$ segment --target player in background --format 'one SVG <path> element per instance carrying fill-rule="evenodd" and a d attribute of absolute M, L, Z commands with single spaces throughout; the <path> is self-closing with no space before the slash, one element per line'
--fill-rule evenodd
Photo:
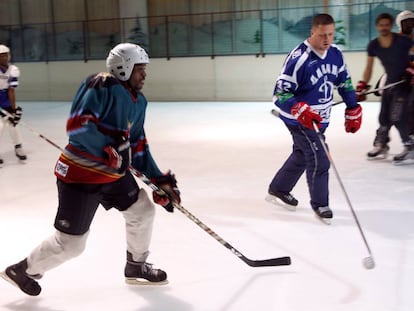
<path fill-rule="evenodd" d="M 11 54 L 9 48 L 4 45 L 0 45 L 0 123 L 0 138 L 5 127 L 7 127 L 10 137 L 15 148 L 15 155 L 20 160 L 26 160 L 27 158 L 23 150 L 21 137 L 17 125 L 21 118 L 22 114 L 22 108 L 16 105 L 16 99 L 15 90 L 19 84 L 19 80 L 20 72 L 18 67 L 10 63 Z M 0 165 L 4 160 L 0 158 Z"/>
<path fill-rule="evenodd" d="M 146 77 L 146 67 L 149 62 L 148 54 L 139 46 L 129 43 L 120 43 L 110 51 L 106 61 L 107 71 L 91 75 L 82 82 L 73 100 L 69 117 L 66 125 L 69 141 L 54 167 L 57 178 L 58 206 L 54 224 L 55 230 L 53 235 L 46 239 L 21 261 L 6 268 L 2 275 L 7 280 L 29 295 L 35 296 L 40 294 L 41 288 L 36 280 L 41 278 L 46 272 L 79 255 L 84 251 L 91 223 L 99 204 L 107 210 L 114 208 L 120 211 L 124 216 L 126 229 L 126 263 L 124 272 L 127 283 L 166 284 L 168 275 L 163 270 L 154 268 L 147 260 L 155 212 L 154 206 L 144 189 L 140 189 L 129 169 L 130 165 L 150 178 L 154 184 L 165 192 L 159 193 L 153 192 L 153 200 L 164 207 L 169 212 L 173 212 L 173 202 L 180 203 L 180 193 L 177 187 L 175 177 L 169 172 L 163 175 L 151 155 L 143 126 L 146 112 L 147 101 L 141 91 Z"/>
<path fill-rule="evenodd" d="M 414 41 L 414 12 L 406 10 L 398 14 L 396 18 L 396 23 L 398 27 L 401 34 L 406 36 Z M 410 137 L 414 140 L 414 89 L 413 84 L 414 86 L 414 81 L 411 81 L 412 87 L 411 96 L 411 100 L 409 104 L 409 109 L 407 127 L 408 133 Z M 410 65 L 407 70 L 410 72 L 414 72 L 414 51 L 410 51 Z"/>
<path fill-rule="evenodd" d="M 367 50 L 367 60 L 362 79 L 358 83 L 356 87 L 358 94 L 358 101 L 362 101 L 366 100 L 366 95 L 360 94 L 369 89 L 368 84 L 372 75 L 375 56 L 380 60 L 384 68 L 386 76 L 386 85 L 400 81 L 404 79 L 411 80 L 412 75 L 406 73 L 409 66 L 409 53 L 413 46 L 413 41 L 405 36 L 392 32 L 393 18 L 389 13 L 382 13 L 376 17 L 376 26 L 379 36 L 368 43 Z M 414 158 L 414 141 L 409 137 L 407 129 L 407 117 L 409 98 L 412 86 L 409 81 L 383 90 L 381 98 L 381 107 L 379 115 L 379 124 L 373 144 L 374 148 L 366 154 L 368 159 L 383 158 L 387 156 L 389 148 L 388 143 L 390 141 L 389 134 L 390 128 L 394 125 L 398 130 L 404 149 L 401 153 L 394 156 L 393 161 L 396 164 L 402 163 L 407 160 Z"/>
<path fill-rule="evenodd" d="M 329 190 L 328 183 L 330 163 L 312 123 L 316 123 L 322 133 L 325 133 L 330 121 L 330 115 L 334 92 L 336 88 L 346 104 L 345 115 L 345 128 L 346 132 L 354 133 L 359 130 L 362 120 L 362 108 L 357 102 L 350 74 L 347 69 L 341 50 L 333 44 L 335 28 L 334 18 L 327 14 L 319 14 L 313 16 L 310 37 L 295 48 L 290 52 L 277 79 L 274 91 L 274 103 L 280 110 L 280 117 L 285 123 L 293 139 L 293 149 L 287 160 L 275 175 L 269 186 L 267 200 L 274 203 L 278 200 L 283 201 L 288 209 L 294 210 L 299 201 L 290 193 L 303 173 L 306 172 L 306 178 L 310 195 L 310 205 L 318 217 L 330 219 L 334 216 L 329 206 Z"/>

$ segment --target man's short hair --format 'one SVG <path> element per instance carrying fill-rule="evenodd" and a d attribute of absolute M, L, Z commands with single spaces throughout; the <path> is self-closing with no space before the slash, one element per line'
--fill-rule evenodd
<path fill-rule="evenodd" d="M 391 14 L 387 13 L 382 13 L 378 15 L 376 19 L 376 25 L 378 24 L 380 20 L 384 19 L 388 19 L 392 25 L 394 21 L 394 20 L 393 16 Z"/>
<path fill-rule="evenodd" d="M 317 27 L 320 25 L 328 25 L 333 24 L 335 23 L 333 17 L 330 15 L 325 13 L 321 13 L 314 16 L 312 20 L 312 27 Z"/>

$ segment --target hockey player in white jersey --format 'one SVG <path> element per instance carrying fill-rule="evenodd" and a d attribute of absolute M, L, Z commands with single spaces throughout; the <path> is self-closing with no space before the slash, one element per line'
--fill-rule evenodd
<path fill-rule="evenodd" d="M 329 219 L 334 216 L 329 206 L 328 173 L 330 162 L 323 148 L 313 125 L 316 123 L 323 135 L 329 124 L 331 108 L 333 101 L 334 90 L 337 89 L 346 105 L 345 114 L 345 128 L 346 132 L 354 133 L 359 130 L 362 120 L 362 108 L 357 102 L 354 88 L 341 51 L 337 46 L 333 44 L 335 26 L 333 18 L 327 14 L 318 14 L 313 17 L 310 37 L 295 48 L 289 54 L 277 79 L 274 91 L 274 103 L 280 110 L 280 117 L 285 123 L 293 138 L 293 151 L 274 177 L 269 186 L 267 200 L 273 202 L 280 200 L 286 204 L 289 209 L 294 210 L 299 201 L 290 193 L 301 176 L 305 171 L 310 195 L 310 204 L 314 212 L 321 218 Z"/>
<path fill-rule="evenodd" d="M 16 105 L 15 90 L 18 86 L 20 73 L 18 67 L 10 63 L 10 49 L 4 45 L 0 45 L 0 123 L 0 138 L 4 128 L 7 127 L 10 136 L 15 148 L 15 155 L 20 160 L 26 160 L 26 156 L 22 148 L 22 143 L 19 131 L 17 126 L 22 114 L 22 108 Z M 0 164 L 4 163 L 3 160 L 0 156 Z"/>

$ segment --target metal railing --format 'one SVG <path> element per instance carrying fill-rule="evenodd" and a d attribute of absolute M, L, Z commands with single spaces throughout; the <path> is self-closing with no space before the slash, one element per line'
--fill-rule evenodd
<path fill-rule="evenodd" d="M 252 55 L 261 56 L 288 52 L 309 35 L 311 17 L 316 13 L 327 12 L 336 19 L 336 32 L 335 43 L 339 44 L 344 51 L 358 51 L 365 50 L 368 41 L 376 36 L 375 19 L 378 14 L 387 12 L 395 16 L 404 9 L 414 10 L 414 1 L 391 1 L 378 4 L 361 4 L 319 7 L 304 7 L 292 9 L 257 10 L 162 16 L 150 16 L 133 18 L 35 24 L 0 26 L 0 43 L 10 45 L 14 62 L 25 62 L 75 60 L 86 61 L 105 58 L 109 49 L 119 42 L 133 42 L 141 45 L 148 51 L 151 58 L 161 58 L 207 56 L 211 57 L 231 55 Z"/>

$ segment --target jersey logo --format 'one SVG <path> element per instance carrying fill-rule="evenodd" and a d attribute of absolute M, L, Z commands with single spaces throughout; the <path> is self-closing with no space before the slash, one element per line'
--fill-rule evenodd
<path fill-rule="evenodd" d="M 59 160 L 58 161 L 55 167 L 55 172 L 60 175 L 64 177 L 66 177 L 68 170 L 69 166 L 68 165 L 64 163 Z"/>
<path fill-rule="evenodd" d="M 292 55 L 292 59 L 294 59 L 298 57 L 302 54 L 301 50 L 297 49 L 299 50 L 294 51 Z"/>
<path fill-rule="evenodd" d="M 327 103 L 331 101 L 333 96 L 334 84 L 330 81 L 328 81 L 328 77 L 326 76 L 325 75 L 323 83 L 319 86 L 318 90 L 321 94 L 321 95 L 318 100 L 319 103 L 323 104 Z"/>

